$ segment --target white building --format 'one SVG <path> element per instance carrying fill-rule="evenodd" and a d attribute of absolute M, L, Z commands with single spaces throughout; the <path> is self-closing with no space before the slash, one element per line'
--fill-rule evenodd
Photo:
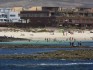
<path fill-rule="evenodd" d="M 0 22 L 7 22 L 7 15 L 5 13 L 1 13 L 0 11 Z"/>
<path fill-rule="evenodd" d="M 11 11 L 11 8 L 0 8 L 0 12 L 2 13 L 6 13 Z"/>
<path fill-rule="evenodd" d="M 19 14 L 20 13 L 11 11 L 11 8 L 0 8 L 0 22 L 7 22 L 5 23 L 10 22 L 19 22 L 20 20 Z"/>
<path fill-rule="evenodd" d="M 9 12 L 7 18 L 9 22 L 19 22 L 20 20 L 20 18 L 17 12 Z"/>

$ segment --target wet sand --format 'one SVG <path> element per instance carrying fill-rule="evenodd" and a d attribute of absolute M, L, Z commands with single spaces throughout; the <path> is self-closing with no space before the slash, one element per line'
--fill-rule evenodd
<path fill-rule="evenodd" d="M 65 50 L 53 52 L 48 52 L 50 53 L 46 52 L 48 53 L 39 53 L 32 55 L 26 55 L 24 54 L 22 55 L 23 54 L 19 55 L 21 54 L 17 55 L 18 54 L 12 55 L 0 55 L 0 59 L 72 59 L 70 60 L 75 59 L 80 59 L 89 60 L 93 59 L 93 49 L 90 49 L 86 50 L 77 50 L 73 51 L 75 50 L 69 51 L 65 51 Z"/>
<path fill-rule="evenodd" d="M 30 45 L 32 44 L 28 45 L 27 44 L 19 45 L 11 44 L 13 45 L 9 44 L 0 44 L 0 48 L 93 48 L 93 47 L 85 46 L 60 46 L 54 45 L 56 46 L 52 45 L 54 46 L 50 45 Z"/>

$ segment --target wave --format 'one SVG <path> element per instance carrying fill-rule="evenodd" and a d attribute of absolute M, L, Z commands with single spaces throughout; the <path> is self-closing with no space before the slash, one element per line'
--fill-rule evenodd
<path fill-rule="evenodd" d="M 62 66 L 75 65 L 92 65 L 93 63 L 72 63 L 60 64 L 50 64 L 40 63 L 42 64 L 38 64 L 36 65 L 43 66 Z"/>
<path fill-rule="evenodd" d="M 23 67 L 28 66 L 66 66 L 79 65 L 93 65 L 93 63 L 62 63 L 64 64 L 58 63 L 42 63 L 38 64 L 7 64 L 3 66 L 25 66 Z"/>

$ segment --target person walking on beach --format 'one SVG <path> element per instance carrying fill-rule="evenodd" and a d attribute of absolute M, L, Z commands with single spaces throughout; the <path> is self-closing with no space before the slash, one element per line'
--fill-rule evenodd
<path fill-rule="evenodd" d="M 70 42 L 70 46 L 74 47 L 75 45 L 75 41 L 77 40 L 72 37 L 69 38 Z"/>

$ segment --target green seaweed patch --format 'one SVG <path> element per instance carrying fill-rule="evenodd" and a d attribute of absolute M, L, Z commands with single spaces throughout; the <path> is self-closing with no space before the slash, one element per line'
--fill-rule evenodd
<path fill-rule="evenodd" d="M 8 55 L 0 55 L 0 59 L 87 59 L 88 60 L 93 59 L 93 49 L 88 49 L 90 50 L 81 50 L 67 51 L 63 50 L 52 52 L 41 53 L 30 55 L 22 54 L 18 55 L 20 54 Z"/>

